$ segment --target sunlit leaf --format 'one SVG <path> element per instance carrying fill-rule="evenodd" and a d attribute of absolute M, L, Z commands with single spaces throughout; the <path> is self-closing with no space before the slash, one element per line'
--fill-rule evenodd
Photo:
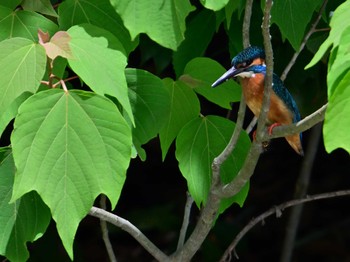
<path fill-rule="evenodd" d="M 203 5 L 205 8 L 210 9 L 214 11 L 217 11 L 221 9 L 226 6 L 229 1 L 230 0 L 200 0 L 200 1 Z"/>
<path fill-rule="evenodd" d="M 35 93 L 38 88 L 45 71 L 46 63 L 46 57 L 44 48 L 38 44 L 36 44 L 27 39 L 21 38 L 13 38 L 0 42 L 0 90 L 1 95 L 0 98 L 0 119 L 6 119 L 0 125 L 4 125 L 9 116 L 13 115 L 12 107 L 15 99 L 25 92 Z"/>
<path fill-rule="evenodd" d="M 102 193 L 109 197 L 113 209 L 119 198 L 125 179 L 126 170 L 129 164 L 131 152 L 131 130 L 115 105 L 108 99 L 90 92 L 72 90 L 68 92 L 58 89 L 52 89 L 34 94 L 21 105 L 18 115 L 15 120 L 13 133 L 11 139 L 13 155 L 17 170 L 13 192 L 12 201 L 35 189 L 49 207 L 53 218 L 56 222 L 59 235 L 70 257 L 73 258 L 72 247 L 75 233 L 82 218 L 86 216 L 96 197 Z"/>
<path fill-rule="evenodd" d="M 103 37 L 103 30 L 95 26 L 87 24 L 77 26 L 73 26 L 67 31 L 71 37 L 70 46 L 74 58 L 68 59 L 69 65 L 92 90 L 101 95 L 108 94 L 118 99 L 123 108 L 127 113 L 133 124 L 134 120 L 128 95 L 128 91 L 124 71 L 127 63 L 125 55 L 121 52 L 115 49 L 109 48 L 110 43 L 107 37 Z"/>
<path fill-rule="evenodd" d="M 184 33 L 186 28 L 185 23 L 185 19 L 189 12 L 193 11 L 193 7 L 188 0 L 154 0 L 150 1 L 138 0 L 111 0 L 112 5 L 113 5 L 122 18 L 126 27 L 129 31 L 133 39 L 141 33 L 145 33 L 153 40 L 163 46 L 171 49 L 176 50 L 179 45 L 184 38 Z"/>

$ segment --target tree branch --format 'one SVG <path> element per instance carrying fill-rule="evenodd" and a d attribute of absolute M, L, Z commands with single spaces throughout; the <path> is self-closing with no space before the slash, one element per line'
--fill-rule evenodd
<path fill-rule="evenodd" d="M 308 196 L 305 198 L 292 200 L 273 207 L 268 210 L 257 217 L 251 220 L 239 233 L 227 249 L 222 257 L 220 261 L 230 261 L 232 252 L 236 247 L 239 242 L 246 233 L 256 225 L 261 222 L 265 220 L 265 219 L 273 214 L 276 214 L 276 217 L 280 217 L 283 210 L 289 207 L 309 202 L 318 200 L 344 196 L 350 195 L 350 190 L 341 190 L 339 191 L 331 192 Z M 237 254 L 234 255 L 238 258 Z"/>
<path fill-rule="evenodd" d="M 109 238 L 107 224 L 105 220 L 101 219 L 100 220 L 100 225 L 102 233 L 102 238 L 105 244 L 108 255 L 111 262 L 117 262 L 117 260 L 114 253 L 112 245 Z M 105 210 L 107 209 L 106 204 L 106 196 L 101 194 L 100 205 L 103 210 Z"/>
<path fill-rule="evenodd" d="M 263 136 L 262 139 L 264 141 L 268 140 L 272 138 L 283 137 L 293 134 L 302 132 L 311 128 L 311 127 L 324 120 L 325 114 L 327 107 L 328 103 L 324 105 L 319 109 L 313 113 L 296 123 L 289 125 L 283 125 L 275 127 L 272 131 L 273 132 L 270 136 L 268 133 L 266 128 Z"/>
<path fill-rule="evenodd" d="M 191 207 L 192 207 L 194 201 L 189 192 L 186 192 L 187 197 L 185 206 L 184 215 L 182 226 L 180 232 L 179 240 L 178 241 L 177 250 L 179 250 L 183 247 L 185 240 L 188 227 L 189 223 Z"/>
<path fill-rule="evenodd" d="M 132 236 L 152 255 L 159 261 L 168 261 L 169 257 L 165 254 L 146 237 L 140 230 L 128 221 L 112 213 L 106 211 L 100 208 L 92 207 L 89 212 L 89 215 L 93 216 L 108 222 L 118 227 L 127 232 Z"/>

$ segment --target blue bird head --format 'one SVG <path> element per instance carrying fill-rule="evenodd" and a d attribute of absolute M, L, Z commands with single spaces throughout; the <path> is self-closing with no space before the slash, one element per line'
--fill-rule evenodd
<path fill-rule="evenodd" d="M 265 66 L 264 62 L 265 60 L 265 53 L 263 49 L 259 47 L 255 46 L 250 46 L 242 51 L 238 54 L 232 59 L 232 67 L 211 85 L 215 87 L 219 85 L 229 79 L 238 76 L 246 77 L 250 77 L 254 72 L 257 69 L 253 63 L 256 59 L 260 59 L 260 60 L 263 65 L 259 66 Z"/>

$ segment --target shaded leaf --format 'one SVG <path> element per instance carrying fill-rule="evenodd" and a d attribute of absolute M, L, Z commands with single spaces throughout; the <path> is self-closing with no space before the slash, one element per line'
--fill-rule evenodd
<path fill-rule="evenodd" d="M 104 30 L 92 25 L 86 24 L 74 26 L 67 31 L 71 37 L 70 46 L 74 58 L 68 60 L 69 65 L 73 70 L 92 90 L 101 95 L 107 94 L 117 98 L 119 102 L 127 113 L 133 124 L 134 121 L 130 103 L 128 96 L 128 91 L 124 71 L 127 63 L 125 55 L 120 51 L 109 48 L 108 38 L 102 37 Z"/>
<path fill-rule="evenodd" d="M 189 192 L 199 208 L 202 203 L 205 205 L 210 186 L 212 172 L 211 167 L 213 159 L 221 153 L 228 143 L 235 127 L 235 124 L 227 119 L 215 116 L 208 116 L 194 119 L 182 128 L 176 140 L 176 157 L 179 162 L 179 167 L 183 175 L 187 181 Z M 224 163 L 220 169 L 221 178 L 224 183 L 228 183 L 236 176 L 243 164 L 250 146 L 250 139 L 246 133 L 242 132 L 239 138 L 235 149 L 228 159 Z M 232 199 L 224 200 L 221 207 L 221 211 L 232 203 L 236 202 L 242 205 L 247 194 L 247 187 L 246 187 Z"/>
<path fill-rule="evenodd" d="M 1 0 L 1 6 L 8 7 L 8 8 L 13 9 L 18 6 L 21 2 L 23 0 Z"/>
<path fill-rule="evenodd" d="M 163 80 L 166 87 L 169 91 L 170 95 L 170 111 L 165 126 L 161 129 L 159 134 L 162 152 L 162 156 L 163 160 L 164 160 L 170 146 L 181 129 L 181 128 L 191 120 L 198 117 L 200 110 L 200 106 L 199 101 L 195 93 L 186 85 L 179 81 L 174 82 L 172 79 L 167 78 Z"/>
<path fill-rule="evenodd" d="M 30 96 L 33 94 L 29 92 L 24 92 L 16 98 L 13 101 L 0 116 L 0 136 L 4 131 L 6 127 L 10 122 L 17 114 L 19 106 Z"/>
<path fill-rule="evenodd" d="M 221 9 L 227 5 L 229 1 L 230 0 L 200 0 L 200 1 L 205 8 L 210 9 L 214 11 L 217 11 Z"/>
<path fill-rule="evenodd" d="M 177 76 L 181 75 L 187 63 L 192 59 L 196 57 L 203 56 L 210 42 L 215 31 L 215 13 L 208 10 L 204 10 L 197 14 L 194 18 L 188 22 L 187 27 L 185 34 L 185 40 L 181 44 L 178 49 L 173 55 L 173 63 L 175 71 Z"/>
<path fill-rule="evenodd" d="M 185 68 L 184 73 L 180 78 L 181 81 L 185 83 L 192 88 L 199 94 L 203 95 L 208 100 L 224 108 L 231 109 L 231 102 L 235 102 L 240 100 L 241 96 L 241 88 L 236 82 L 232 81 L 228 81 L 219 86 L 215 88 L 211 87 L 212 83 L 226 71 L 222 66 L 215 61 L 211 59 L 207 58 L 195 58 L 188 63 Z"/>
<path fill-rule="evenodd" d="M 35 192 L 28 193 L 14 203 L 9 204 L 11 197 L 13 184 L 15 173 L 15 167 L 10 148 L 2 148 L 0 151 L 0 178 L 1 183 L 0 186 L 0 214 L 1 212 L 0 221 L 1 232 L 0 245 L 0 254 L 5 256 L 11 261 L 26 261 L 29 257 L 29 252 L 27 251 L 26 242 L 35 240 L 42 236 L 46 229 L 50 221 L 50 211 Z"/>
<path fill-rule="evenodd" d="M 50 20 L 39 14 L 32 12 L 23 10 L 15 11 L 2 6 L 0 6 L 0 41 L 8 38 L 19 37 L 27 38 L 33 41 L 38 41 L 37 33 L 39 28 L 43 31 L 48 31 L 51 36 L 58 30 L 57 25 Z"/>
<path fill-rule="evenodd" d="M 343 33 L 343 31 L 350 27 L 350 17 L 349 13 L 350 7 L 350 1 L 346 1 L 342 4 L 334 11 L 330 24 L 331 29 L 328 37 L 322 44 L 313 58 L 310 62 L 305 68 L 306 69 L 311 67 L 317 63 L 324 55 L 329 48 L 333 45 L 332 49 L 336 49 L 339 44 L 340 39 Z"/>
<path fill-rule="evenodd" d="M 145 33 L 153 40 L 163 46 L 175 50 L 183 40 L 186 27 L 185 20 L 189 12 L 195 10 L 188 0 L 167 0 L 169 1 L 159 0 L 146 1 L 140 0 L 111 0 L 111 3 L 122 18 L 126 27 L 129 31 L 133 39 L 141 33 Z"/>
<path fill-rule="evenodd" d="M 0 98 L 0 119 L 6 120 L 0 124 L 3 125 L 13 113 L 12 106 L 16 106 L 14 103 L 15 99 L 25 92 L 35 93 L 38 88 L 41 80 L 45 72 L 46 62 L 46 57 L 44 48 L 38 44 L 36 44 L 27 39 L 21 38 L 12 38 L 7 40 L 0 42 L 0 90 L 1 95 Z"/>
<path fill-rule="evenodd" d="M 305 30 L 312 17 L 313 14 L 316 9 L 324 0 L 286 0 L 284 1 L 275 1 L 271 11 L 271 22 L 277 24 L 281 31 L 283 37 L 287 38 L 295 50 L 299 49 L 301 42 L 304 36 Z"/>
<path fill-rule="evenodd" d="M 78 24 L 88 23 L 104 29 L 110 32 L 121 42 L 123 46 L 123 50 L 128 54 L 137 47 L 137 41 L 131 41 L 130 35 L 128 31 L 124 26 L 122 21 L 120 17 L 116 12 L 109 1 L 110 0 L 67 0 L 61 3 L 58 10 L 59 16 L 59 24 L 61 29 L 67 30 L 71 27 Z"/>
<path fill-rule="evenodd" d="M 72 246 L 75 233 L 81 219 L 86 216 L 96 197 L 102 193 L 109 197 L 113 209 L 119 198 L 125 179 L 125 173 L 130 161 L 131 147 L 131 130 L 115 105 L 108 99 L 90 92 L 74 90 L 67 92 L 57 89 L 51 89 L 33 95 L 23 103 L 15 120 L 13 133 L 11 137 L 14 159 L 17 170 L 13 192 L 12 201 L 35 189 L 49 207 L 56 222 L 58 231 L 64 245 L 70 257 L 73 258 Z"/>
<path fill-rule="evenodd" d="M 22 8 L 25 10 L 42 13 L 43 14 L 55 17 L 59 17 L 58 16 L 55 10 L 54 10 L 50 0 L 23 0 L 21 4 Z"/>
<path fill-rule="evenodd" d="M 162 81 L 157 77 L 146 71 L 134 69 L 126 69 L 126 77 L 129 89 L 129 96 L 135 120 L 135 127 L 132 128 L 133 138 L 133 142 L 139 155 L 142 160 L 145 160 L 145 153 L 141 146 L 157 135 L 166 122 L 170 109 L 170 97 L 169 90 L 164 85 Z"/>

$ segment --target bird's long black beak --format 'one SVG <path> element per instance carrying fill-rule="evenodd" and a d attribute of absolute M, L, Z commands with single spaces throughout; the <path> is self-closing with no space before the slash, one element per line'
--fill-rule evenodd
<path fill-rule="evenodd" d="M 215 87 L 216 87 L 229 79 L 234 77 L 243 71 L 245 69 L 237 69 L 234 67 L 232 67 L 226 72 L 212 84 L 213 89 Z"/>

